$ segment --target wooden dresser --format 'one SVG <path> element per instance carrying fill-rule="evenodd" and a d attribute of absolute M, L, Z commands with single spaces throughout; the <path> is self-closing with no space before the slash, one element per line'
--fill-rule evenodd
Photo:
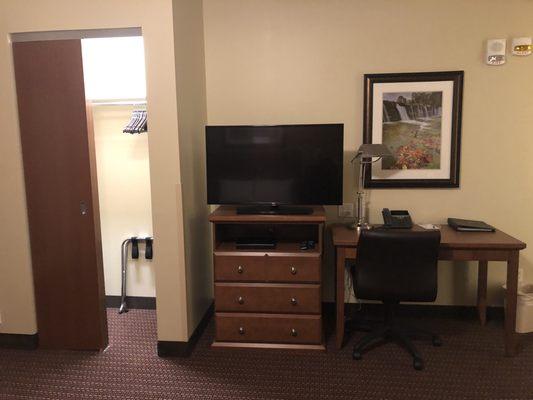
<path fill-rule="evenodd" d="M 313 213 L 308 215 L 238 215 L 234 207 L 222 206 L 210 215 L 209 219 L 213 226 L 214 285 L 216 333 L 213 347 L 250 347 L 325 350 L 321 309 L 322 301 L 321 291 L 322 279 L 323 232 L 325 221 L 324 207 L 313 207 Z M 236 249 L 236 240 L 246 238 L 266 237 L 275 239 L 278 243 L 274 249 L 262 250 Z M 305 240 L 315 240 L 315 249 L 301 250 L 300 243 Z"/>

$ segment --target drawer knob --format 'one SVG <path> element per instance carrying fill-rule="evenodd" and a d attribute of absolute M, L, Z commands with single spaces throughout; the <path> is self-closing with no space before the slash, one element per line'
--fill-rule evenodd
<path fill-rule="evenodd" d="M 290 270 L 291 274 L 296 275 L 297 271 L 296 267 L 292 266 L 291 265 Z"/>
<path fill-rule="evenodd" d="M 239 327 L 238 331 L 240 335 L 242 335 L 246 332 L 245 331 L 244 327 Z"/>
<path fill-rule="evenodd" d="M 296 330 L 297 329 L 292 328 L 290 334 L 292 335 L 290 336 L 296 337 L 298 334 Z"/>
<path fill-rule="evenodd" d="M 245 271 L 244 270 L 243 266 L 239 265 L 237 268 L 237 272 L 240 274 L 241 274 Z"/>
<path fill-rule="evenodd" d="M 244 305 L 244 298 L 241 296 L 240 295 L 237 299 L 237 302 L 242 305 L 243 303 Z"/>
<path fill-rule="evenodd" d="M 298 304 L 297 299 L 293 297 L 293 298 L 290 299 L 291 304 L 294 306 L 296 306 Z"/>

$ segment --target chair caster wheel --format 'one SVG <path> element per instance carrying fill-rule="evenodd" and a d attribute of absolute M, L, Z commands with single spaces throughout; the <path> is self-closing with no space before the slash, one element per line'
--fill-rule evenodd
<path fill-rule="evenodd" d="M 433 346 L 438 347 L 442 346 L 442 341 L 439 337 L 435 336 L 432 338 L 432 342 Z"/>
<path fill-rule="evenodd" d="M 423 360 L 419 358 L 414 358 L 413 363 L 413 365 L 414 369 L 419 370 L 423 370 L 424 367 Z"/>
<path fill-rule="evenodd" d="M 362 358 L 362 354 L 358 351 L 354 351 L 352 355 L 354 360 L 361 360 Z"/>

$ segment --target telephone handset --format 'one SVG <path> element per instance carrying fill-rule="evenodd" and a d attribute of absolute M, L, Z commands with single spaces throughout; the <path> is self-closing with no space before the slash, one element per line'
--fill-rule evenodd
<path fill-rule="evenodd" d="M 408 210 L 390 210 L 387 208 L 383 208 L 382 213 L 384 222 L 384 226 L 387 228 L 404 229 L 408 229 L 412 228 L 413 224 L 410 216 Z"/>

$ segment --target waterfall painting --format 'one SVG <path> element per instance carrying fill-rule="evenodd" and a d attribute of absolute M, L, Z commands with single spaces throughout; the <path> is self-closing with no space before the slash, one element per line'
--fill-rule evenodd
<path fill-rule="evenodd" d="M 438 91 L 431 92 L 417 92 L 383 93 L 383 110 L 382 121 L 383 132 L 382 141 L 391 151 L 393 156 L 382 160 L 382 169 L 440 169 L 441 129 L 442 92 Z"/>
<path fill-rule="evenodd" d="M 458 71 L 444 72 L 365 75 L 364 143 L 385 144 L 393 155 L 376 161 L 365 171 L 365 187 L 459 187 L 459 166 L 463 71 Z"/>

